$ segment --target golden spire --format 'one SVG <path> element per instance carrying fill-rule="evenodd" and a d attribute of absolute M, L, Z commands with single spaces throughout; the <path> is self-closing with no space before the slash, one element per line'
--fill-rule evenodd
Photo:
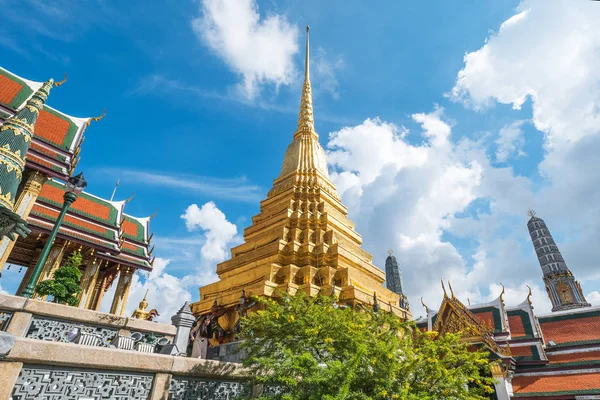
<path fill-rule="evenodd" d="M 314 126 L 314 121 L 312 101 L 312 93 L 310 81 L 310 70 L 309 66 L 310 62 L 309 35 L 310 28 L 307 25 L 306 30 L 306 46 L 304 80 L 298 122 L 298 128 L 295 134 L 297 136 L 307 133 L 317 136 Z"/>

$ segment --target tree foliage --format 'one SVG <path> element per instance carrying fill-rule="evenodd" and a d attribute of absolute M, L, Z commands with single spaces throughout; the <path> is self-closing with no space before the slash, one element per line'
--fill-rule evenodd
<path fill-rule="evenodd" d="M 349 307 L 339 307 L 331 297 L 310 298 L 302 293 L 296 296 L 282 295 L 280 302 L 265 298 L 256 298 L 262 309 L 252 313 L 242 321 L 242 335 L 246 339 L 241 346 L 245 353 L 244 364 L 253 370 L 253 383 L 280 389 L 278 394 L 265 392 L 260 399 L 307 400 L 459 399 L 466 400 L 488 399 L 494 392 L 487 353 L 483 351 L 469 351 L 458 335 L 450 334 L 440 337 L 434 332 L 421 332 L 410 322 L 402 322 L 395 316 L 386 312 L 374 312 L 369 309 L 356 310 Z"/>
<path fill-rule="evenodd" d="M 64 265 L 58 268 L 53 274 L 53 279 L 41 281 L 36 287 L 36 293 L 41 296 L 53 296 L 53 302 L 74 306 L 78 305 L 78 301 L 77 294 L 81 293 L 80 281 L 82 275 L 79 268 L 82 262 L 82 257 L 81 253 L 76 251 L 68 258 Z"/>

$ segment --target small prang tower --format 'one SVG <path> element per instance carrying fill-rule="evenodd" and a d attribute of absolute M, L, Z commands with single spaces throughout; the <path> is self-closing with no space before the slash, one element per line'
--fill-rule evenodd
<path fill-rule="evenodd" d="M 543 274 L 543 278 L 547 292 L 553 306 L 552 312 L 585 307 L 591 306 L 584 297 L 580 284 L 575 279 L 565 262 L 544 221 L 540 218 L 536 217 L 534 210 L 529 210 L 528 214 L 530 218 L 527 225 Z"/>
<path fill-rule="evenodd" d="M 406 297 L 403 292 L 403 284 L 402 277 L 397 260 L 393 254 L 393 250 L 388 250 L 388 256 L 385 263 L 386 279 L 386 285 L 388 289 L 400 296 L 399 306 L 404 309 L 408 309 L 408 302 Z"/>

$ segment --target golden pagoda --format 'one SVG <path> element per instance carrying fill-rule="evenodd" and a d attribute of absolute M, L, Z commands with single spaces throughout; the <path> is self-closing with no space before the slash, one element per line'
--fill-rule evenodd
<path fill-rule="evenodd" d="M 220 310 L 219 325 L 226 331 L 232 330 L 238 318 L 235 307 L 243 296 L 243 290 L 249 296 L 276 296 L 277 289 L 293 294 L 301 290 L 311 296 L 319 294 L 330 295 L 335 294 L 341 303 L 355 306 L 359 304 L 373 306 L 375 297 L 381 310 L 393 312 L 403 319 L 411 318 L 410 311 L 399 307 L 400 301 L 399 296 L 383 286 L 385 272 L 373 265 L 371 255 L 361 248 L 362 238 L 354 229 L 354 225 L 347 217 L 347 209 L 342 203 L 335 186 L 329 177 L 325 152 L 319 143 L 314 123 L 309 66 L 309 30 L 307 26 L 305 72 L 297 129 L 285 154 L 282 168 L 266 198 L 260 205 L 260 213 L 252 218 L 252 223 L 244 232 L 244 243 L 231 249 L 231 259 L 216 265 L 219 281 L 200 288 L 200 300 L 191 306 L 193 313 L 197 316 Z"/>

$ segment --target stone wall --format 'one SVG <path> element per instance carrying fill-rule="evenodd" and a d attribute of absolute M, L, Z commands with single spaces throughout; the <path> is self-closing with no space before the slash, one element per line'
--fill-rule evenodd
<path fill-rule="evenodd" d="M 0 393 L 0 399 L 22 400 L 36 398 L 59 399 L 125 399 L 130 400 L 187 399 L 229 399 L 242 392 L 248 392 L 252 389 L 244 382 L 248 372 L 238 364 L 145 352 L 141 350 L 115 348 L 111 335 L 115 332 L 119 335 L 126 335 L 132 332 L 149 333 L 172 340 L 176 333 L 176 326 L 120 317 L 103 313 L 13 296 L 0 295 L 0 312 L 5 322 L 2 327 L 5 332 L 0 332 Z M 94 335 L 107 339 L 85 344 L 75 343 L 65 338 L 65 333 L 74 326 L 92 331 Z"/>

